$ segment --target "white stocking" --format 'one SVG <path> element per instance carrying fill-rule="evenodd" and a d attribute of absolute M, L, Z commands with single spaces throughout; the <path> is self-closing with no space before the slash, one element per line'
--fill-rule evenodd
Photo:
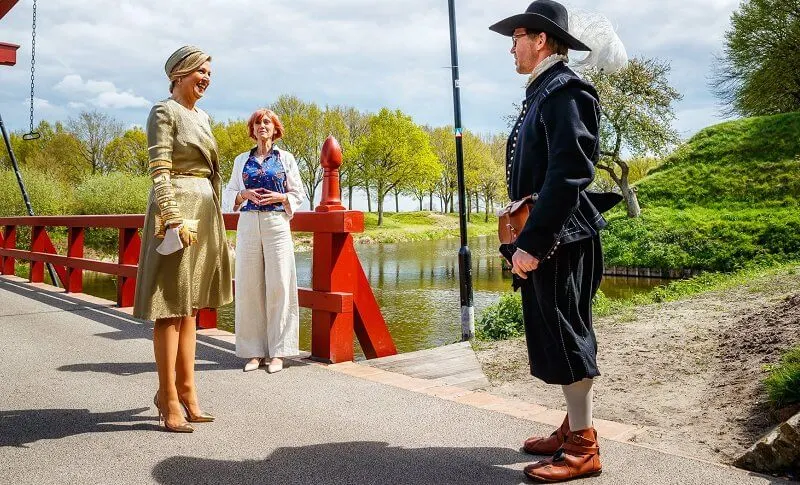
<path fill-rule="evenodd" d="M 593 379 L 587 378 L 569 385 L 561 386 L 566 399 L 570 431 L 576 431 L 583 430 L 592 427 L 593 387 Z"/>

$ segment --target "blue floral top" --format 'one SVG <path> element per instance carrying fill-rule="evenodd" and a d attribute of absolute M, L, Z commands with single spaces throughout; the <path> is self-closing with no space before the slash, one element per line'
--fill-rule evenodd
<path fill-rule="evenodd" d="M 260 163 L 255 156 L 256 148 L 251 150 L 250 155 L 244 165 L 243 169 L 242 178 L 246 189 L 253 189 L 262 188 L 271 191 L 282 193 L 286 193 L 286 173 L 283 165 L 280 159 L 280 154 L 278 150 L 273 148 L 271 154 Z M 241 208 L 240 211 L 285 211 L 284 207 L 282 203 L 269 204 L 261 206 L 255 204 L 248 200 Z"/>

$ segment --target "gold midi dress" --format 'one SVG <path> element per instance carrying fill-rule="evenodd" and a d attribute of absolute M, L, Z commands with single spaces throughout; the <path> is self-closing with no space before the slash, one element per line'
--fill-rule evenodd
<path fill-rule="evenodd" d="M 232 262 L 225 235 L 220 202 L 221 184 L 217 148 L 210 126 L 208 115 L 200 109 L 189 110 L 174 100 L 169 98 L 156 104 L 151 110 L 147 124 L 150 170 L 154 185 L 150 192 L 144 225 L 135 292 L 134 317 L 148 320 L 191 315 L 193 310 L 219 307 L 232 301 Z M 185 223 L 189 228 L 197 221 L 197 242 L 170 255 L 162 255 L 155 251 L 162 239 L 156 237 L 157 224 Z"/>

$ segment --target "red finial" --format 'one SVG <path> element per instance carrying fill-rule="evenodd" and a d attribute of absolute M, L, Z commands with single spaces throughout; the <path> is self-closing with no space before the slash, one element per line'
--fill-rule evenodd
<path fill-rule="evenodd" d="M 314 210 L 318 212 L 324 212 L 340 210 L 345 210 L 345 207 L 341 204 L 340 193 L 339 168 L 342 162 L 342 152 L 339 143 L 333 136 L 329 136 L 324 143 L 322 147 L 320 160 L 323 168 L 323 180 L 320 204 Z"/>

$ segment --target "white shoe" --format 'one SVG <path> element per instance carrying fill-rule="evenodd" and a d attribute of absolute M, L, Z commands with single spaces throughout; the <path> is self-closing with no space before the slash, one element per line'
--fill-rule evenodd
<path fill-rule="evenodd" d="M 283 362 L 281 359 L 277 359 L 277 363 L 271 362 L 269 364 L 267 370 L 270 374 L 278 372 L 282 370 L 283 368 Z"/>
<path fill-rule="evenodd" d="M 246 363 L 243 369 L 244 372 L 247 372 L 257 370 L 263 363 L 263 359 L 255 358 L 253 358 Z"/>

